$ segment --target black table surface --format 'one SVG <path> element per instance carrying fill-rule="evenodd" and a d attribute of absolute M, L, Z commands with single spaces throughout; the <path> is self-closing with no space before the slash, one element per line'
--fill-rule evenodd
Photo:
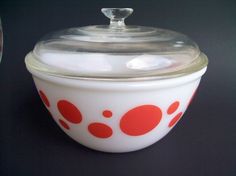
<path fill-rule="evenodd" d="M 139 176 L 144 175 L 175 175 L 188 176 L 213 175 L 236 176 L 236 171 L 236 1 L 186 0 L 175 1 L 169 0 L 154 0 L 132 1 L 110 0 L 85 1 L 79 0 L 54 0 L 50 1 L 42 0 L 23 0 L 19 1 L 13 0 L 0 0 L 0 12 L 4 33 L 4 49 L 2 61 L 0 65 L 0 175 L 22 175 L 26 176 L 49 175 L 102 175 L 106 176 L 131 175 Z M 193 102 L 178 125 L 164 138 L 148 148 L 135 152 L 120 154 L 111 154 L 94 151 L 82 146 L 71 139 L 62 132 L 50 116 L 37 94 L 32 78 L 25 68 L 24 57 L 34 46 L 39 39 L 48 32 L 70 27 L 97 24 L 106 24 L 110 21 L 99 12 L 102 7 L 134 7 L 134 13 L 126 20 L 127 24 L 135 24 L 147 26 L 153 26 L 175 30 L 184 33 L 197 42 L 201 49 L 209 58 L 209 67 L 201 82 L 198 92 Z"/>

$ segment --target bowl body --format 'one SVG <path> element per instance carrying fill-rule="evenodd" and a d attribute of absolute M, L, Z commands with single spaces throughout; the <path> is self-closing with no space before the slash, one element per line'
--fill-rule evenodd
<path fill-rule="evenodd" d="M 189 104 L 199 84 L 201 77 L 206 70 L 206 66 L 204 69 L 189 75 L 168 79 L 160 80 L 138 81 L 117 81 L 72 79 L 60 77 L 51 76 L 31 70 L 29 71 L 33 74 L 33 78 L 40 96 L 55 121 L 65 133 L 78 142 L 83 145 L 96 150 L 107 152 L 126 152 L 138 150 L 146 147 L 154 143 L 163 137 L 173 128 L 183 115 Z"/>

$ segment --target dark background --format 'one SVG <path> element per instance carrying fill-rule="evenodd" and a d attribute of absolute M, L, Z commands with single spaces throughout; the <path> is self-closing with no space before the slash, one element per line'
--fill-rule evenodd
<path fill-rule="evenodd" d="M 198 176 L 207 175 L 236 176 L 236 171 L 236 44 L 236 1 L 187 0 L 183 1 L 160 0 L 152 1 L 145 0 L 141 1 L 101 0 L 92 1 L 70 0 L 55 0 L 51 1 L 37 0 L 23 0 L 19 1 L 9 0 L 0 0 L 0 14 L 2 19 L 4 34 L 4 48 L 3 59 L 0 65 L 0 175 L 22 175 L 26 176 L 45 175 L 101 175 L 105 176 L 140 175 L 165 175 Z M 78 144 L 72 140 L 62 132 L 50 116 L 39 99 L 30 74 L 25 70 L 24 58 L 38 40 L 48 32 L 69 27 L 108 23 L 108 19 L 99 12 L 102 7 L 134 7 L 134 12 L 125 23 L 160 27 L 175 30 L 186 34 L 196 41 L 202 50 L 209 58 L 210 63 L 207 72 L 204 76 L 195 99 L 181 121 L 165 138 L 150 147 L 140 151 L 123 154 L 110 154 L 93 151 Z"/>

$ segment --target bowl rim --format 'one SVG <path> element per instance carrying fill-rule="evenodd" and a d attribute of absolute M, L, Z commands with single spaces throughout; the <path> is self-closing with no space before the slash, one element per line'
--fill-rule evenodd
<path fill-rule="evenodd" d="M 200 80 L 202 75 L 206 72 L 207 68 L 207 66 L 202 69 L 198 71 L 191 74 L 173 78 L 167 79 L 163 79 L 161 80 L 157 79 L 137 81 L 126 81 L 128 80 L 122 81 L 121 80 L 117 81 L 113 80 L 113 81 L 102 80 L 84 79 L 69 79 L 65 77 L 57 77 L 50 75 L 45 74 L 41 72 L 34 70 L 29 70 L 33 76 L 34 79 L 39 79 L 46 82 L 56 84 L 60 86 L 86 89 L 87 90 L 93 89 L 94 90 L 101 90 L 120 91 L 147 90 L 155 89 L 174 88 L 174 87 L 183 85 L 198 80 Z"/>

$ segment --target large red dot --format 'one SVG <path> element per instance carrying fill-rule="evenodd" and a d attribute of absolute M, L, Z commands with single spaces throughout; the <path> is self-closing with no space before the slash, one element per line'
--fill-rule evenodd
<path fill-rule="evenodd" d="M 135 136 L 143 135 L 147 133 L 156 127 L 159 123 L 162 117 L 162 112 L 160 108 L 156 106 L 152 105 L 143 105 L 132 109 L 125 114 L 121 119 L 120 123 L 120 127 L 123 132 L 128 135 Z"/>
<path fill-rule="evenodd" d="M 100 138 L 108 138 L 112 135 L 113 131 L 112 130 L 108 125 L 101 123 L 95 122 L 97 123 L 91 123 L 88 127 L 89 132 L 94 136 Z"/>
<path fill-rule="evenodd" d="M 173 126 L 178 122 L 182 115 L 182 112 L 181 112 L 177 114 L 170 122 L 168 126 L 171 127 Z"/>
<path fill-rule="evenodd" d="M 65 129 L 69 130 L 70 128 L 68 124 L 64 121 L 60 119 L 59 118 L 59 122 Z"/>
<path fill-rule="evenodd" d="M 176 101 L 170 105 L 167 111 L 168 114 L 171 114 L 175 112 L 179 106 L 180 103 L 178 102 L 180 101 Z"/>
<path fill-rule="evenodd" d="M 57 104 L 57 106 L 59 110 L 59 111 L 65 119 L 72 123 L 80 123 L 82 120 L 82 116 L 79 110 L 76 106 L 69 102 L 65 100 L 60 100 Z"/>
<path fill-rule="evenodd" d="M 48 99 L 44 92 L 41 90 L 39 90 L 39 94 L 42 100 L 47 107 L 50 107 L 50 104 Z"/>

